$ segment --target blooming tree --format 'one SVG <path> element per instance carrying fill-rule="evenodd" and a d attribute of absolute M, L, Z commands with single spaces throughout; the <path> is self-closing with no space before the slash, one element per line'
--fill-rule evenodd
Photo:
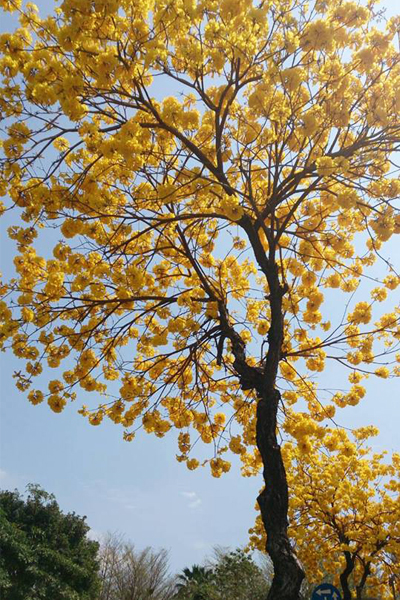
<path fill-rule="evenodd" d="M 245 475 L 262 470 L 266 485 L 258 500 L 275 574 L 269 599 L 297 599 L 303 573 L 287 536 L 288 488 L 278 435 L 283 425 L 289 434 L 301 419 L 296 440 L 307 448 L 310 434 L 324 435 L 323 421 L 334 417 L 335 408 L 356 404 L 366 393 L 361 381 L 371 372 L 384 379 L 398 372 L 395 353 L 399 335 L 398 313 L 388 297 L 400 281 L 392 266 L 385 262 L 378 278 L 373 267 L 383 243 L 400 230 L 400 217 L 396 202 L 400 189 L 394 159 L 400 143 L 400 56 L 397 45 L 400 21 L 397 17 L 377 26 L 375 1 L 365 5 L 339 0 L 266 0 L 256 5 L 250 0 L 65 0 L 52 16 L 41 18 L 32 3 L 21 9 L 20 0 L 1 0 L 1 5 L 19 17 L 20 27 L 0 37 L 2 86 L 0 105 L 6 122 L 0 187 L 16 217 L 8 235 L 17 243 L 16 276 L 2 285 L 0 341 L 24 362 L 15 380 L 34 405 L 45 400 L 56 414 L 79 393 L 94 392 L 96 401 L 80 410 L 96 426 L 106 417 L 123 427 L 126 440 L 131 440 L 139 426 L 161 438 L 172 428 L 178 429 L 179 460 L 194 470 L 200 465 L 193 445 L 200 439 L 212 448 L 207 462 L 216 478 L 230 468 L 227 451 L 240 455 Z M 349 377 L 350 390 L 327 400 L 317 389 L 316 374 L 324 371 L 327 357 L 335 360 Z M 338 293 L 347 310 L 330 323 L 331 300 Z M 376 280 L 367 296 L 353 295 L 365 277 Z M 45 228 L 58 233 L 50 253 L 47 248 L 54 236 L 44 237 Z"/>
<path fill-rule="evenodd" d="M 334 584 L 342 588 L 344 600 L 361 599 L 366 595 L 391 600 L 393 596 L 392 584 L 400 585 L 397 575 L 400 559 L 400 456 L 395 453 L 389 463 L 384 453 L 372 453 L 366 442 L 370 436 L 378 434 L 374 427 L 363 427 L 354 431 L 351 439 L 343 429 L 331 429 L 321 438 L 311 436 L 313 451 L 304 451 L 302 445 L 287 444 L 283 451 L 289 486 L 292 491 L 289 509 L 290 537 L 294 542 L 310 583 L 314 585 L 322 581 L 327 574 L 334 577 Z M 265 545 L 265 534 L 260 516 L 251 532 L 251 544 L 262 549 Z"/>

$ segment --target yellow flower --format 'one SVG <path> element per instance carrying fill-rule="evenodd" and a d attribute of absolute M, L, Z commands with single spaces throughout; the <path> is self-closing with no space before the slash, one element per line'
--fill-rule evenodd
<path fill-rule="evenodd" d="M 318 310 L 316 311 L 305 311 L 303 314 L 303 318 L 305 322 L 311 324 L 311 325 L 318 324 L 322 319 L 322 315 Z"/>
<path fill-rule="evenodd" d="M 334 174 L 336 170 L 336 166 L 334 161 L 331 157 L 327 156 L 323 156 L 316 161 L 318 175 L 322 177 L 328 177 Z"/>
<path fill-rule="evenodd" d="M 220 458 L 215 458 L 210 460 L 211 473 L 213 477 L 219 478 L 224 473 L 229 471 L 231 467 L 231 463 Z"/>
<path fill-rule="evenodd" d="M 381 366 L 383 367 L 378 367 L 374 372 L 378 377 L 383 378 L 385 379 L 389 377 L 390 373 L 389 369 L 387 367 Z"/>
<path fill-rule="evenodd" d="M 265 335 L 268 333 L 270 327 L 270 323 L 269 322 L 265 320 L 261 320 L 258 324 L 257 327 L 257 331 L 259 334 L 264 336 Z"/>
<path fill-rule="evenodd" d="M 57 413 L 63 412 L 62 411 L 64 407 L 65 407 L 66 403 L 65 399 L 61 397 L 56 394 L 53 394 L 49 396 L 48 400 L 48 404 L 53 411 Z"/>
<path fill-rule="evenodd" d="M 310 50 L 330 50 L 333 46 L 333 30 L 331 26 L 326 20 L 318 19 L 308 25 L 301 39 L 301 46 L 304 51 Z"/>
<path fill-rule="evenodd" d="M 360 324 L 361 323 L 366 324 L 370 322 L 371 318 L 371 307 L 369 303 L 363 301 L 356 304 L 354 311 L 350 314 L 349 314 L 347 318 L 349 322 L 356 324 Z"/>
<path fill-rule="evenodd" d="M 226 420 L 226 415 L 223 413 L 216 413 L 214 416 L 214 422 L 218 425 L 224 425 Z"/>
<path fill-rule="evenodd" d="M 239 204 L 233 197 L 229 196 L 225 196 L 223 200 L 220 204 L 220 209 L 225 216 L 229 219 L 233 221 L 239 221 L 244 213 L 243 208 Z"/>
<path fill-rule="evenodd" d="M 94 426 L 96 426 L 100 425 L 103 419 L 104 413 L 104 412 L 100 410 L 95 413 L 90 414 L 88 419 L 90 424 Z"/>
<path fill-rule="evenodd" d="M 386 276 L 383 282 L 386 286 L 388 289 L 392 290 L 396 289 L 400 282 L 400 278 L 397 275 L 391 274 L 387 276 Z"/>
<path fill-rule="evenodd" d="M 32 322 L 34 319 L 34 311 L 26 307 L 23 307 L 21 310 L 21 315 L 22 319 L 26 322 Z"/>
<path fill-rule="evenodd" d="M 337 273 L 336 272 L 335 274 L 328 276 L 325 281 L 325 286 L 327 287 L 336 288 L 340 287 L 341 281 L 341 276 Z"/>
<path fill-rule="evenodd" d="M 36 405 L 40 403 L 44 400 L 44 393 L 39 390 L 33 390 L 29 392 L 28 397 L 29 401 L 34 405 Z"/>
<path fill-rule="evenodd" d="M 308 454 L 311 452 L 312 448 L 312 446 L 309 440 L 304 438 L 300 440 L 297 445 L 299 450 L 301 454 Z"/>
<path fill-rule="evenodd" d="M 61 381 L 57 380 L 53 380 L 49 382 L 48 387 L 49 390 L 51 394 L 56 394 L 64 389 L 64 386 Z"/>
<path fill-rule="evenodd" d="M 361 381 L 363 377 L 362 373 L 358 372 L 359 371 L 353 371 L 348 377 L 349 382 L 352 383 L 358 383 Z"/>
<path fill-rule="evenodd" d="M 193 459 L 188 459 L 186 462 L 187 468 L 190 470 L 194 470 L 198 468 L 200 463 L 199 462 L 197 459 L 191 458 Z"/>
<path fill-rule="evenodd" d="M 376 301 L 380 302 L 384 301 L 387 297 L 387 289 L 383 288 L 374 288 L 371 292 L 371 298 Z"/>

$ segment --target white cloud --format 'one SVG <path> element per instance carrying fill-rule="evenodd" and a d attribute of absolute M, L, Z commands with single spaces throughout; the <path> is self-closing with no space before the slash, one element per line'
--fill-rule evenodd
<path fill-rule="evenodd" d="M 100 479 L 96 479 L 82 484 L 85 489 L 102 497 L 102 499 L 115 505 L 118 505 L 124 509 L 129 510 L 133 510 L 138 508 L 137 504 L 138 494 L 136 490 L 129 487 L 124 488 L 116 486 L 109 486 L 105 480 Z"/>
<path fill-rule="evenodd" d="M 189 499 L 193 499 L 196 498 L 197 495 L 196 492 L 190 491 L 183 491 L 185 492 L 181 492 L 181 495 Z"/>
<path fill-rule="evenodd" d="M 187 506 L 192 509 L 196 509 L 200 506 L 202 502 L 200 498 L 198 497 L 196 492 L 192 491 L 183 491 L 185 492 L 181 492 L 181 495 L 187 499 L 189 501 Z"/>
<path fill-rule="evenodd" d="M 2 469 L 0 469 L 0 481 L 5 480 L 7 476 L 7 472 Z"/>
<path fill-rule="evenodd" d="M 192 502 L 191 501 L 188 505 L 189 507 L 194 509 L 201 505 L 201 500 L 202 499 L 198 498 Z"/>

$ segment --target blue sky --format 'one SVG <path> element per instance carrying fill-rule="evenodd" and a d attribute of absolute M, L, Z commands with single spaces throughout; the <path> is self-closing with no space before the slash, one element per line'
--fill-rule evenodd
<path fill-rule="evenodd" d="M 247 543 L 247 529 L 252 526 L 255 515 L 254 506 L 261 478 L 242 478 L 237 467 L 220 479 L 211 478 L 208 469 L 191 472 L 175 460 L 176 449 L 175 436 L 171 434 L 160 440 L 141 432 L 131 444 L 122 441 L 121 430 L 110 422 L 93 429 L 76 411 L 79 406 L 69 405 L 59 416 L 52 413 L 46 405 L 32 406 L 14 386 L 12 374 L 19 364 L 11 355 L 1 355 L 1 454 L 0 487 L 10 489 L 17 488 L 22 491 L 27 483 L 33 482 L 54 493 L 63 510 L 85 515 L 94 535 L 99 536 L 108 531 L 120 531 L 140 549 L 148 545 L 158 548 L 163 547 L 170 550 L 171 566 L 175 571 L 202 561 L 215 545 L 235 547 Z M 382 431 L 375 444 L 376 449 L 400 450 L 398 427 L 400 412 L 398 383 L 394 381 L 371 380 L 368 385 L 368 396 L 356 407 L 350 407 L 340 413 L 338 422 L 349 427 L 375 423 Z M 3 241 L 0 271 L 6 271 L 10 256 L 7 243 Z M 332 368 L 323 374 L 324 386 L 335 386 L 336 371 Z M 394 259 L 399 244 L 393 240 L 384 253 Z M 383 3 L 393 15 L 397 1 Z M 36 1 L 41 9 L 50 6 L 50 2 Z M 6 18 L 1 25 L 4 32 L 9 26 Z"/>

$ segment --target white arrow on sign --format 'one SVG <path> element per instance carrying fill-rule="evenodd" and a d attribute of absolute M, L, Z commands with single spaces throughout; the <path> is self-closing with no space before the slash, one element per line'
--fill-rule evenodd
<path fill-rule="evenodd" d="M 333 585 L 327 583 L 319 586 L 314 590 L 313 597 L 314 599 L 323 600 L 341 600 L 341 596 L 339 592 Z M 324 585 L 330 586 L 325 588 Z"/>

